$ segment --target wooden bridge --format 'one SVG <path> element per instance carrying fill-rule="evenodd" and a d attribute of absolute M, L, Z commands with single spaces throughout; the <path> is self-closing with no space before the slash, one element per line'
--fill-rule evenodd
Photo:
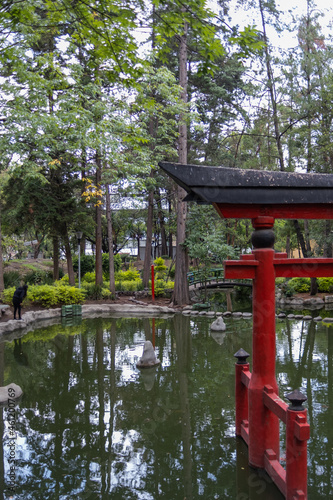
<path fill-rule="evenodd" d="M 212 268 L 203 270 L 192 271 L 187 274 L 187 277 L 190 287 L 192 287 L 200 289 L 204 288 L 211 289 L 226 289 L 236 287 L 234 286 L 252 287 L 252 281 L 246 282 L 240 280 L 234 281 L 224 279 L 224 268 Z"/>

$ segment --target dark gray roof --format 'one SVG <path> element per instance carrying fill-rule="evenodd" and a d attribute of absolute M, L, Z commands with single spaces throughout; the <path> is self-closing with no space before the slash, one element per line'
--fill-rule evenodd
<path fill-rule="evenodd" d="M 196 201 L 204 203 L 261 204 L 333 204 L 333 174 L 314 174 L 271 171 L 246 170 L 234 168 L 205 166 L 199 165 L 187 165 L 165 162 L 160 162 L 159 165 L 176 183 L 184 188 L 188 194 L 186 201 Z"/>

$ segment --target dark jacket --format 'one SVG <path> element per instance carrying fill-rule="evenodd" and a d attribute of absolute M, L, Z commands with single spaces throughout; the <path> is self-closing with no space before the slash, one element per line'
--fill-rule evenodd
<path fill-rule="evenodd" d="M 20 303 L 22 303 L 23 300 L 27 294 L 27 287 L 25 286 L 21 287 L 18 287 L 15 291 L 13 297 L 13 302 Z"/>

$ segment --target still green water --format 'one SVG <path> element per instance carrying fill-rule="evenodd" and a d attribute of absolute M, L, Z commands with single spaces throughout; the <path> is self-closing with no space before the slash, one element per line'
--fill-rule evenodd
<path fill-rule="evenodd" d="M 123 318 L 88 320 L 71 327 L 56 325 L 35 330 L 18 341 L 0 344 L 1 386 L 14 382 L 22 387 L 25 395 L 15 409 L 15 438 L 10 441 L 11 421 L 8 408 L 0 408 L 0 479 L 2 487 L 0 498 L 35 499 L 194 500 L 198 499 L 281 500 L 282 496 L 270 480 L 249 468 L 247 464 L 247 449 L 242 440 L 234 438 L 234 354 L 241 346 L 251 353 L 252 320 L 228 319 L 226 334 L 213 336 L 210 331 L 211 318 L 176 315 L 172 318 L 155 320 L 156 353 L 162 364 L 155 369 L 139 370 L 135 364 L 141 356 L 145 339 L 153 341 L 153 319 L 127 319 Z M 332 498 L 333 406 L 333 328 L 312 322 L 283 320 L 277 322 L 277 376 L 281 395 L 299 387 L 307 396 L 308 419 L 311 426 L 311 438 L 308 444 L 308 468 L 309 498 L 313 500 Z M 15 462 L 10 463 L 10 452 L 14 450 Z M 282 431 L 281 438 L 282 458 L 284 445 Z M 9 472 L 12 465 L 11 483 Z"/>

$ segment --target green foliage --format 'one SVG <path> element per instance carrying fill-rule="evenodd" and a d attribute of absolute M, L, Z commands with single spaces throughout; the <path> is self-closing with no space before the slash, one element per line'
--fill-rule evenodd
<path fill-rule="evenodd" d="M 115 287 L 117 291 L 133 292 L 137 291 L 142 290 L 142 281 L 140 280 L 132 280 L 126 281 L 128 280 L 124 280 L 120 281 L 115 281 Z"/>
<path fill-rule="evenodd" d="M 332 293 L 333 291 L 333 278 L 317 278 L 318 290 L 318 292 L 327 293 Z"/>
<path fill-rule="evenodd" d="M 103 253 L 102 256 L 102 267 L 104 275 L 109 275 L 109 253 Z M 114 256 L 114 268 L 115 272 L 119 271 L 121 269 L 122 263 L 121 255 L 117 254 L 115 255 Z"/>
<path fill-rule="evenodd" d="M 93 255 L 85 255 L 85 254 L 80 256 L 80 260 L 81 276 L 85 275 L 88 272 L 93 272 L 95 268 L 95 259 Z M 73 260 L 73 268 L 75 272 L 78 272 L 78 257 L 79 256 L 75 255 L 72 260 Z"/>
<path fill-rule="evenodd" d="M 280 277 L 279 277 L 275 279 L 275 282 L 276 286 L 280 287 L 286 282 L 286 278 Z"/>
<path fill-rule="evenodd" d="M 11 305 L 12 303 L 13 295 L 15 291 L 16 287 L 17 286 L 7 288 L 2 292 L 1 297 L 2 301 L 6 304 L 7 304 Z M 25 298 L 24 300 L 26 300 Z"/>
<path fill-rule="evenodd" d="M 163 279 L 156 279 L 154 285 L 154 292 L 156 297 L 165 296 L 166 296 L 168 292 L 174 288 L 174 282 L 172 281 L 166 281 Z M 150 293 L 151 291 L 151 281 L 150 283 Z"/>
<path fill-rule="evenodd" d="M 264 42 L 261 37 L 259 32 L 255 26 L 247 26 L 242 30 L 235 35 L 229 38 L 232 43 L 239 46 L 239 51 L 238 55 L 242 58 L 244 57 L 248 57 L 252 54 L 257 52 L 258 53 L 262 52 L 264 47 Z"/>
<path fill-rule="evenodd" d="M 163 258 L 159 257 L 158 258 L 154 260 L 154 269 L 155 277 L 158 279 L 164 279 L 166 275 L 167 269 L 168 269 L 164 262 Z"/>
<path fill-rule="evenodd" d="M 72 287 L 66 286 L 59 286 L 57 287 L 49 287 L 51 288 L 55 288 L 57 291 L 57 295 L 58 303 L 65 305 L 74 304 L 81 304 L 84 302 L 85 298 L 84 291 L 81 289 L 71 286 Z"/>
<path fill-rule="evenodd" d="M 95 272 L 87 272 L 83 277 L 83 281 L 89 283 L 94 283 L 96 278 L 96 276 Z"/>
<path fill-rule="evenodd" d="M 53 282 L 53 274 L 51 271 L 31 270 L 31 271 L 26 274 L 25 273 L 24 280 L 25 282 L 30 285 L 39 284 L 47 284 L 51 285 Z"/>
<path fill-rule="evenodd" d="M 4 285 L 5 289 L 11 287 L 17 287 L 20 285 L 21 279 L 20 273 L 18 271 L 12 270 L 14 271 L 8 271 L 4 272 L 3 279 L 4 277 Z"/>
<path fill-rule="evenodd" d="M 285 292 L 287 296 L 293 295 L 295 293 L 308 293 L 310 290 L 311 285 L 311 281 L 310 278 L 306 278 L 296 277 L 298 278 L 293 278 L 289 280 L 286 287 Z"/>
<path fill-rule="evenodd" d="M 67 273 L 65 275 L 64 273 L 64 277 L 63 275 L 58 282 L 55 282 L 55 284 L 59 283 L 59 281 L 63 284 L 69 284 L 69 277 Z"/>
<path fill-rule="evenodd" d="M 59 305 L 82 304 L 85 299 L 84 291 L 75 287 L 68 286 L 60 284 L 56 286 L 42 285 L 29 286 L 26 297 L 23 302 L 27 301 L 36 305 L 40 305 L 47 308 Z M 3 301 L 8 304 L 12 304 L 12 298 L 16 287 L 5 289 L 2 295 Z"/>
<path fill-rule="evenodd" d="M 112 295 L 110 291 L 105 286 L 97 285 L 94 283 L 83 283 L 82 286 L 83 286 L 85 295 L 87 299 L 95 300 L 108 299 L 112 298 Z"/>
<path fill-rule="evenodd" d="M 168 272 L 168 277 L 172 279 L 176 278 L 175 277 L 175 265 L 172 265 Z"/>
<path fill-rule="evenodd" d="M 115 275 L 115 281 L 121 282 L 124 281 L 141 281 L 140 274 L 138 270 L 133 266 L 130 266 L 128 270 L 126 271 L 118 271 Z"/>

